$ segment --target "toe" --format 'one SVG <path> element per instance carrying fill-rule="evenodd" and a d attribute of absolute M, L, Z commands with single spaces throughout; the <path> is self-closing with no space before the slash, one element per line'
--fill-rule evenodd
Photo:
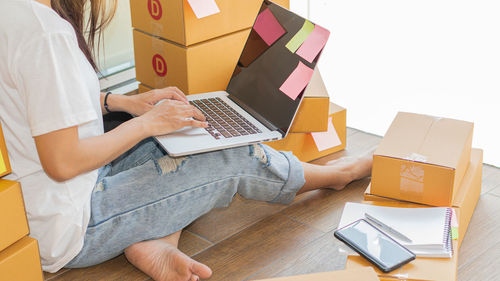
<path fill-rule="evenodd" d="M 205 279 L 210 278 L 212 274 L 212 270 L 207 266 L 203 264 L 193 260 L 192 269 L 193 275 L 196 275 L 203 279 Z"/>

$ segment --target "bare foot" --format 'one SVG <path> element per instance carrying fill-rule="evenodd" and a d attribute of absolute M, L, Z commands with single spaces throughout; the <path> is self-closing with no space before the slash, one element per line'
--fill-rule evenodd
<path fill-rule="evenodd" d="M 154 240 L 139 242 L 129 247 L 124 251 L 127 258 L 131 263 L 153 279 L 157 281 L 194 281 L 200 278 L 209 278 L 212 274 L 211 269 L 205 265 L 198 262 L 192 259 L 180 251 L 173 245 L 163 240 Z"/>
<path fill-rule="evenodd" d="M 373 152 L 372 152 L 360 157 L 344 157 L 331 161 L 329 161 L 326 165 L 333 167 L 335 167 L 337 172 L 339 176 L 336 181 L 334 185 L 330 186 L 331 189 L 339 190 L 343 188 L 348 184 L 353 181 L 361 179 L 370 176 L 372 167 L 373 156 Z"/>

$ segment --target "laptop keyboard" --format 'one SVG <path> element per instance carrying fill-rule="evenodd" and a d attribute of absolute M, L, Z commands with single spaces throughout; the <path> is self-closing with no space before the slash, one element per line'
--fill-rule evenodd
<path fill-rule="evenodd" d="M 191 105 L 197 107 L 205 116 L 209 125 L 205 130 L 216 139 L 237 137 L 238 136 L 243 136 L 252 134 L 261 133 L 261 131 L 255 126 L 229 106 L 220 98 L 209 98 L 198 100 L 190 101 Z"/>

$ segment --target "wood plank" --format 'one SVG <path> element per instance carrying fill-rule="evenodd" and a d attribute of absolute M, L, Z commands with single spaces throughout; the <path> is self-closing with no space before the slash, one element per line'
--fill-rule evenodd
<path fill-rule="evenodd" d="M 495 195 L 500 195 L 500 169 L 489 165 L 483 165 L 483 174 L 482 187 L 481 194 L 484 194 L 490 192 Z"/>
<path fill-rule="evenodd" d="M 183 231 L 179 241 L 179 250 L 180 250 L 184 253 L 189 256 L 192 256 L 208 248 L 214 244 L 186 230 L 184 231 Z"/>
<path fill-rule="evenodd" d="M 148 280 L 149 277 L 136 268 L 127 261 L 124 255 L 120 255 L 120 256 L 98 265 L 86 268 L 76 269 L 72 269 L 50 280 L 59 281 L 65 280 L 78 281 L 90 280 L 97 281 L 141 281 Z"/>
<path fill-rule="evenodd" d="M 267 217 L 278 212 L 286 207 L 286 205 L 274 204 L 245 199 L 237 194 L 228 208 L 214 209 L 191 224 L 187 229 L 191 232 L 204 238 L 212 243 L 216 243 L 241 231 L 246 228 Z"/>
<path fill-rule="evenodd" d="M 214 272 L 213 277 L 209 280 L 243 280 L 262 268 L 284 257 L 294 255 L 301 252 L 304 246 L 315 240 L 324 234 L 321 232 L 284 216 L 276 214 L 261 221 L 247 229 L 194 256 L 195 259 L 209 266 Z"/>
<path fill-rule="evenodd" d="M 44 272 L 43 271 L 44 279 L 46 281 L 47 281 L 51 280 L 57 276 L 58 276 L 71 269 L 69 269 L 64 268 L 54 273 Z"/>
<path fill-rule="evenodd" d="M 346 202 L 359 202 L 363 200 L 363 194 L 370 181 L 369 177 L 350 184 L 341 191 L 325 190 L 314 191 L 304 194 L 306 196 L 281 212 L 282 214 L 307 225 L 311 226 L 324 232 L 329 232 L 337 228 L 344 206 Z"/>
<path fill-rule="evenodd" d="M 497 215 L 500 213 L 500 198 L 488 194 L 486 194 L 481 196 L 476 207 L 461 247 L 459 255 L 459 271 L 470 263 L 477 259 L 492 247 L 496 243 L 500 242 L 500 236 L 497 234 L 500 233 L 500 216 Z M 477 272 L 481 271 L 482 267 L 476 268 Z"/>
<path fill-rule="evenodd" d="M 498 267 L 498 263 L 500 260 L 500 242 L 495 243 L 497 244 L 491 243 L 490 248 L 479 256 L 473 259 L 468 263 L 459 269 L 458 276 L 458 281 L 479 280 L 499 280 L 500 271 Z"/>
<path fill-rule="evenodd" d="M 346 255 L 340 253 L 340 248 L 342 243 L 333 236 L 333 231 L 325 234 L 318 239 L 305 246 L 299 251 L 290 255 L 283 256 L 278 260 L 265 267 L 255 274 L 245 280 L 250 280 L 290 276 L 329 271 L 341 270 L 345 268 L 346 260 Z"/>

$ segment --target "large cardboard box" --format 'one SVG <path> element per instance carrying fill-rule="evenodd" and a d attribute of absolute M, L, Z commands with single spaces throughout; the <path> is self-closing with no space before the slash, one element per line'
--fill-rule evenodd
<path fill-rule="evenodd" d="M 263 0 L 217 0 L 216 3 L 220 9 L 220 13 L 198 19 L 195 15 L 189 3 L 185 0 L 130 0 L 132 22 L 132 26 L 137 29 L 145 32 L 177 43 L 181 45 L 188 46 L 248 28 L 252 27 L 261 6 Z M 288 8 L 289 6 L 289 0 L 277 0 L 276 3 Z"/>
<path fill-rule="evenodd" d="M 169 86 L 176 86 L 187 94 L 225 90 L 232 75 L 249 33 L 250 29 L 237 32 L 188 47 L 183 46 L 134 30 L 134 47 L 136 66 L 136 77 L 138 81 L 154 88 L 163 88 Z"/>
<path fill-rule="evenodd" d="M 11 173 L 11 168 L 7 151 L 7 149 L 1 125 L 0 123 L 0 177 L 4 176 L 10 173 Z"/>
<path fill-rule="evenodd" d="M 460 185 L 470 159 L 470 154 L 473 130 L 473 123 L 444 118 L 440 118 L 424 115 L 400 112 L 397 115 L 374 154 L 372 174 L 372 193 L 381 196 L 402 200 L 438 206 L 450 206 L 456 191 L 456 187 Z"/>
<path fill-rule="evenodd" d="M 417 281 L 455 281 L 457 278 L 458 254 L 458 241 L 454 239 L 453 244 L 454 253 L 452 258 L 425 258 L 417 257 L 416 259 L 400 268 L 388 273 L 384 273 L 374 266 L 361 256 L 356 256 L 352 255 L 348 256 L 346 264 L 346 269 L 351 270 L 358 270 L 364 267 L 371 266 L 377 273 L 381 280 L 394 280 Z M 408 208 L 422 207 L 421 205 L 399 202 L 372 202 L 366 201 L 362 203 L 382 206 Z"/>
<path fill-rule="evenodd" d="M 0 251 L 13 244 L 29 233 L 29 229 L 25 211 L 24 203 L 20 183 L 8 180 L 0 180 Z"/>
<path fill-rule="evenodd" d="M 340 281 L 372 281 L 379 280 L 376 273 L 371 267 L 366 267 L 353 270 L 347 270 L 328 272 L 286 277 L 260 280 L 261 281 L 308 281 L 312 280 L 317 281 L 333 281 L 331 280 Z"/>
<path fill-rule="evenodd" d="M 29 237 L 25 237 L 14 244 L 0 252 L 0 280 L 39 281 L 43 281 L 43 276 L 41 266 L 37 241 Z"/>
<path fill-rule="evenodd" d="M 458 239 L 458 248 L 460 248 L 477 203 L 479 199 L 481 191 L 483 158 L 483 151 L 480 149 L 473 149 L 471 151 L 471 157 L 469 165 L 461 184 L 458 188 L 452 205 L 457 211 L 457 215 L 459 224 L 458 231 L 459 232 Z M 368 201 L 389 202 L 398 202 L 397 200 L 390 198 L 379 196 L 371 193 L 371 186 L 368 186 L 364 194 L 364 199 Z"/>
<path fill-rule="evenodd" d="M 329 113 L 328 117 L 332 117 L 332 122 L 334 127 L 341 142 L 341 144 L 332 148 L 321 151 L 319 151 L 313 138 L 311 133 L 289 133 L 284 139 L 266 143 L 268 145 L 276 150 L 287 151 L 291 151 L 300 160 L 304 162 L 308 162 L 322 157 L 344 149 L 346 145 L 346 109 L 333 103 L 330 103 Z"/>
<path fill-rule="evenodd" d="M 326 131 L 328 127 L 328 118 L 330 103 L 328 92 L 318 69 L 316 68 L 309 84 L 304 93 L 304 97 L 298 110 L 291 128 L 290 127 L 290 132 L 296 133 L 311 132 L 317 132 Z"/>

